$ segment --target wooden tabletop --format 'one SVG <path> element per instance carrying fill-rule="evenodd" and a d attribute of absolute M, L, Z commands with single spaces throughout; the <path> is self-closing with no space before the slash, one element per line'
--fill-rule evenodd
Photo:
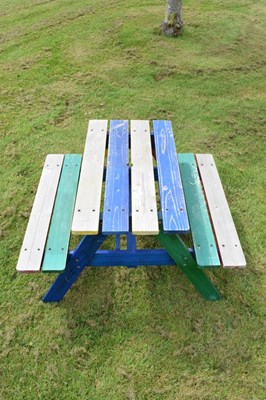
<path fill-rule="evenodd" d="M 129 123 L 125 120 L 111 120 L 109 132 L 107 136 L 107 120 L 92 120 L 89 124 L 76 200 L 72 228 L 73 234 L 96 234 L 99 230 L 101 202 L 101 193 L 104 200 L 103 211 L 102 232 L 107 234 L 132 232 L 137 235 L 155 235 L 159 233 L 158 208 L 161 207 L 163 229 L 167 232 L 184 233 L 189 231 L 189 225 L 184 196 L 171 123 L 167 121 L 153 121 L 154 134 L 151 134 L 149 121 L 139 120 L 133 120 Z M 154 162 L 155 158 L 157 163 L 159 189 L 156 197 L 156 184 L 154 170 Z M 107 148 L 106 179 L 104 184 L 105 152 Z"/>

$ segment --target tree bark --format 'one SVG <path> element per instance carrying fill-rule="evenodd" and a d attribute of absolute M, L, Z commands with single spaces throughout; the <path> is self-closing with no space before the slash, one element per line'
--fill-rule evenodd
<path fill-rule="evenodd" d="M 182 17 L 182 0 L 167 0 L 166 14 L 163 22 L 161 25 L 161 30 L 164 35 L 169 36 L 175 37 L 181 35 L 182 33 L 183 24 Z"/>

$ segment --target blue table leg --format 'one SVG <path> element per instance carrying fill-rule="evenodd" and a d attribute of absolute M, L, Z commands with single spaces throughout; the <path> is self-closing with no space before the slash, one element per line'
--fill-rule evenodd
<path fill-rule="evenodd" d="M 131 233 L 128 233 L 127 236 L 127 250 L 133 252 L 137 251 L 136 250 L 136 236 Z M 139 265 L 136 264 L 134 265 L 127 265 L 129 269 L 130 268 L 135 268 Z"/>
<path fill-rule="evenodd" d="M 77 279 L 85 267 L 90 264 L 91 260 L 93 259 L 96 252 L 107 237 L 101 234 L 96 235 L 84 236 L 80 243 L 77 247 L 71 254 L 67 262 L 65 271 L 60 274 L 55 280 L 43 298 L 43 302 L 57 302 L 61 301 L 66 293 Z"/>

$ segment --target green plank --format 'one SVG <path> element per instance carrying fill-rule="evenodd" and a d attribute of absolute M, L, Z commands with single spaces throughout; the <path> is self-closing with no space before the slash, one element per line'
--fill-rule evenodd
<path fill-rule="evenodd" d="M 69 154 L 65 156 L 56 199 L 47 241 L 42 267 L 42 272 L 51 272 L 62 271 L 65 269 L 69 243 L 71 226 L 75 201 L 80 170 L 82 156 L 77 154 Z"/>
<path fill-rule="evenodd" d="M 194 246 L 198 266 L 201 268 L 208 267 L 220 267 L 220 261 L 212 228 L 204 195 L 199 175 L 198 173 L 196 161 L 193 154 L 178 154 L 179 163 L 185 196 L 187 208 Z"/>
<path fill-rule="evenodd" d="M 198 266 L 194 258 L 190 253 L 185 245 L 178 235 L 174 235 L 164 234 L 162 230 L 161 230 L 158 236 L 158 238 L 161 243 L 180 269 L 186 276 L 196 289 L 205 299 L 210 300 L 217 300 L 221 298 L 221 296 L 217 289 L 210 280 Z"/>

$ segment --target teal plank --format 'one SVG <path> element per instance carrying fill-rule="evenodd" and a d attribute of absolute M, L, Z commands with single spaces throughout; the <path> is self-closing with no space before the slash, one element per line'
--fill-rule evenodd
<path fill-rule="evenodd" d="M 174 235 L 164 234 L 162 229 L 157 237 L 165 249 L 172 258 L 176 263 L 180 270 L 185 274 L 188 279 L 193 285 L 198 292 L 207 300 L 219 300 L 221 297 L 220 293 L 211 281 L 198 266 L 195 259 L 190 253 L 183 242 L 178 235 Z"/>
<path fill-rule="evenodd" d="M 71 226 L 79 176 L 82 156 L 77 154 L 67 154 L 65 156 L 56 199 L 50 227 L 42 267 L 42 272 L 49 272 L 64 271 L 66 264 L 70 235 Z"/>
<path fill-rule="evenodd" d="M 212 228 L 204 195 L 197 168 L 196 161 L 193 154 L 178 154 L 179 163 L 185 196 L 187 208 L 194 246 L 197 262 L 199 267 L 216 267 L 220 266 L 220 261 Z"/>

